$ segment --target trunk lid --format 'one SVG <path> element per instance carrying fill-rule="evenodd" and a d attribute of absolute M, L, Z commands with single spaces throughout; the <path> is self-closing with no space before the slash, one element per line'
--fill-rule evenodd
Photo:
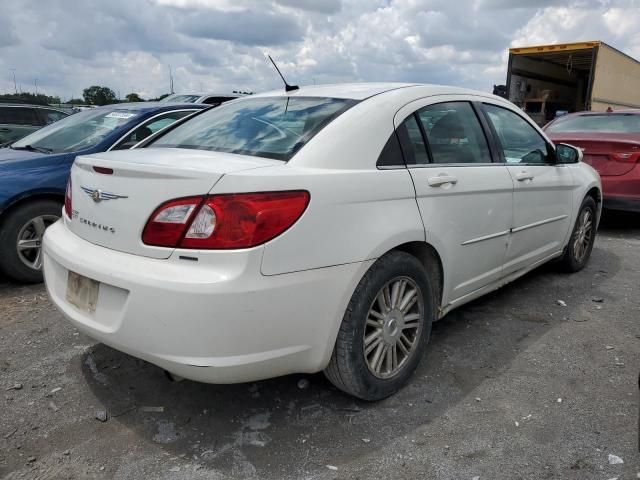
<path fill-rule="evenodd" d="M 69 224 L 72 232 L 89 242 L 115 250 L 160 259 L 169 257 L 174 249 L 144 245 L 142 241 L 142 232 L 149 217 L 158 206 L 168 200 L 183 197 L 208 194 L 223 174 L 282 164 L 280 161 L 232 154 L 195 150 L 166 148 L 127 150 L 77 157 L 71 173 L 73 218 Z M 93 167 L 112 169 L 113 173 L 98 173 Z"/>
<path fill-rule="evenodd" d="M 618 176 L 623 175 L 631 171 L 640 159 L 640 135 L 636 134 L 612 133 L 576 133 L 572 132 L 564 133 L 559 132 L 549 136 L 556 143 L 567 143 L 582 149 L 584 157 L 583 161 L 598 171 L 601 176 Z"/>

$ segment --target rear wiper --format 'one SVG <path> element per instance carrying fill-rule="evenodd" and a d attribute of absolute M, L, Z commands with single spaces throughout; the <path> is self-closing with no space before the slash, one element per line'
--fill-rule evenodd
<path fill-rule="evenodd" d="M 18 147 L 10 146 L 11 149 L 18 150 L 24 150 L 38 152 L 47 154 L 51 154 L 53 151 L 52 149 L 44 147 L 38 147 L 31 145 L 24 145 L 26 146 Z"/>

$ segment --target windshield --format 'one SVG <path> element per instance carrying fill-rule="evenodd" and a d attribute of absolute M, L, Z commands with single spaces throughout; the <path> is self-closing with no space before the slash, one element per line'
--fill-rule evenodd
<path fill-rule="evenodd" d="M 332 120 L 357 102 L 353 100 L 328 98 L 288 97 L 249 98 L 227 103 L 200 115 L 168 132 L 151 144 L 151 148 L 158 147 L 168 147 L 210 150 L 269 158 L 288 161 L 299 149 Z"/>
<path fill-rule="evenodd" d="M 82 149 L 89 148 L 97 144 L 106 136 L 122 125 L 140 115 L 140 111 L 135 111 L 112 108 L 99 108 L 81 112 L 67 117 L 54 123 L 42 128 L 12 144 L 10 148 L 17 149 L 26 148 L 39 149 L 54 153 L 72 152 Z"/>
<path fill-rule="evenodd" d="M 581 115 L 568 117 L 557 120 L 546 128 L 546 132 L 604 132 L 627 133 L 640 133 L 640 114 L 632 114 L 623 114 Z"/>
<path fill-rule="evenodd" d="M 174 94 L 176 95 L 171 95 L 159 101 L 164 102 L 187 103 L 193 103 L 200 98 L 200 95 L 186 95 Z"/>

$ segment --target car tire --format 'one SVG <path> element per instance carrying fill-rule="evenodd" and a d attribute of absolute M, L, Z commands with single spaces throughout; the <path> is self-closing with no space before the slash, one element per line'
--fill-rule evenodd
<path fill-rule="evenodd" d="M 41 240 L 45 228 L 61 217 L 62 203 L 52 200 L 36 200 L 20 206 L 8 213 L 0 228 L 0 268 L 9 278 L 26 283 L 40 283 L 43 279 L 41 268 L 34 268 L 42 262 Z M 19 236 L 22 241 L 26 239 L 33 242 L 34 248 L 18 251 Z M 28 265 L 31 260 L 32 266 Z"/>
<path fill-rule="evenodd" d="M 597 218 L 597 210 L 596 203 L 591 196 L 587 196 L 583 201 L 577 216 L 576 221 L 567 245 L 562 256 L 559 260 L 558 265 L 562 271 L 573 273 L 582 270 L 588 261 L 594 244 L 596 232 Z"/>
<path fill-rule="evenodd" d="M 377 260 L 370 268 L 358 284 L 346 309 L 329 364 L 324 372 L 329 381 L 341 390 L 363 400 L 372 401 L 383 399 L 399 390 L 407 381 L 420 362 L 429 340 L 432 323 L 435 319 L 435 301 L 432 281 L 420 261 L 412 255 L 399 251 L 392 251 Z M 379 301 L 381 294 L 388 307 L 383 318 L 378 316 L 384 311 Z M 401 308 L 413 289 L 415 300 L 411 299 L 403 312 Z M 385 357 L 379 371 L 377 370 L 380 357 Z M 420 323 L 419 327 L 412 328 L 414 322 Z M 409 346 L 407 340 L 413 340 Z M 383 353 L 379 353 L 382 344 Z"/>

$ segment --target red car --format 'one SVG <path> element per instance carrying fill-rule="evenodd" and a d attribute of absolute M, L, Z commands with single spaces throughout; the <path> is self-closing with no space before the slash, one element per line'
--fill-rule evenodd
<path fill-rule="evenodd" d="M 565 115 L 554 120 L 545 126 L 544 130 L 554 143 L 567 143 L 581 148 L 584 155 L 584 162 L 589 164 L 598 171 L 602 179 L 603 193 L 603 206 L 610 209 L 640 212 L 640 109 L 636 110 L 623 110 L 603 112 L 583 112 Z"/>

